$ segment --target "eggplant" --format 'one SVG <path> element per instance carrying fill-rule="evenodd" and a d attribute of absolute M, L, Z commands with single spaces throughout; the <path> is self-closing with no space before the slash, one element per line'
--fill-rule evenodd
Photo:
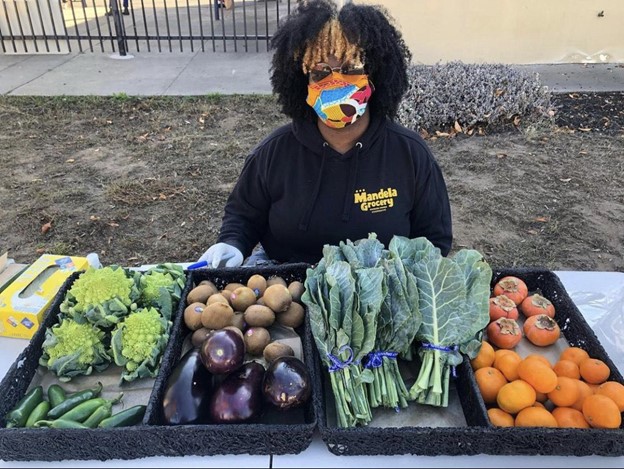
<path fill-rule="evenodd" d="M 271 362 L 266 371 L 263 382 L 263 394 L 265 399 L 273 405 L 282 410 L 287 410 L 301 406 L 309 400 L 311 393 L 311 380 L 309 372 L 303 362 L 299 359 L 293 356 L 281 356 Z"/>
<path fill-rule="evenodd" d="M 210 402 L 210 417 L 213 423 L 236 423 L 253 421 L 262 415 L 263 403 L 262 386 L 265 370 L 260 363 L 252 361 L 242 365 L 239 369 L 225 377 L 221 383 L 216 386 Z"/>
<path fill-rule="evenodd" d="M 231 373 L 242 365 L 244 361 L 246 350 L 244 341 L 242 335 L 230 329 L 219 329 L 208 334 L 201 345 L 200 351 L 203 364 L 212 374 L 224 374 Z"/>
<path fill-rule="evenodd" d="M 180 360 L 172 372 L 167 382 L 162 405 L 165 424 L 172 425 L 207 423 L 209 419 L 208 411 L 212 392 L 213 376 L 202 363 L 199 349 L 191 348 Z"/>

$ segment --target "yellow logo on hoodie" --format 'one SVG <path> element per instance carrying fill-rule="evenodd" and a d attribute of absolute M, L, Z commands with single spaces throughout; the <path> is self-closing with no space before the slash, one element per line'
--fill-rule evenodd
<path fill-rule="evenodd" d="M 382 189 L 373 193 L 367 193 L 365 189 L 359 189 L 354 192 L 354 203 L 359 205 L 361 210 L 365 212 L 369 211 L 373 213 L 385 211 L 388 208 L 392 208 L 394 204 L 394 199 L 399 195 L 396 189 L 389 187 L 390 188 Z"/>

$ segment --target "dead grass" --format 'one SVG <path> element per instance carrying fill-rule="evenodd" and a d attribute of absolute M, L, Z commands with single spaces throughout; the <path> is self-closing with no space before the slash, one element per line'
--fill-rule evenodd
<path fill-rule="evenodd" d="M 105 264 L 137 265 L 167 261 L 192 262 L 216 239 L 225 202 L 249 151 L 275 127 L 287 122 L 271 96 L 226 96 L 146 98 L 114 97 L 57 98 L 0 96 L 1 150 L 0 164 L 0 250 L 6 250 L 19 262 L 32 262 L 43 252 L 83 255 L 96 250 Z M 446 176 L 452 204 L 455 236 L 454 249 L 468 247 L 480 250 L 494 267 L 543 267 L 554 270 L 624 270 L 624 161 L 624 139 L 621 134 L 546 127 L 538 124 L 511 132 L 469 137 L 440 138 L 428 141 Z"/>

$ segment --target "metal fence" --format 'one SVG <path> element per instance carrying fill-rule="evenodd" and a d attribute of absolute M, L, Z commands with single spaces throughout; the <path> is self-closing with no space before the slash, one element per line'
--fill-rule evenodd
<path fill-rule="evenodd" d="M 121 55 L 134 52 L 236 51 L 255 52 L 268 50 L 269 41 L 281 18 L 289 14 L 296 0 L 0 0 L 0 54 L 54 54 L 76 52 L 117 52 Z"/>

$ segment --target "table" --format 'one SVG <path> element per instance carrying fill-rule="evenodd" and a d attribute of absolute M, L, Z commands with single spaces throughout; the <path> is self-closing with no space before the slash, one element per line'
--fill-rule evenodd
<path fill-rule="evenodd" d="M 132 460 L 86 461 L 31 462 L 0 461 L 0 467 L 58 467 L 265 467 L 269 468 L 291 467 L 453 467 L 624 467 L 624 456 L 616 457 L 587 456 L 583 457 L 553 456 L 492 456 L 488 455 L 466 456 L 419 456 L 407 455 L 385 456 L 336 456 L 328 451 L 317 432 L 310 447 L 300 454 L 292 455 L 259 455 L 155 457 Z M 596 334 L 601 343 L 619 370 L 624 373 L 624 282 L 624 272 L 599 272 L 555 271 L 566 290 Z M 0 337 L 0 376 L 4 376 L 11 365 L 29 341 Z"/>

